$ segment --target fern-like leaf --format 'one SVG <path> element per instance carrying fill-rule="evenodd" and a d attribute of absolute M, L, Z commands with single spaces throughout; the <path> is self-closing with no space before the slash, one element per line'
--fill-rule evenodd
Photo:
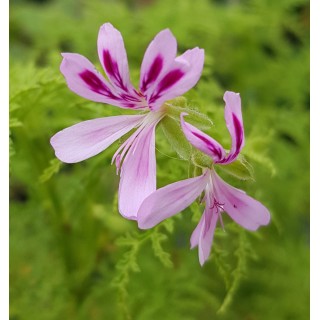
<path fill-rule="evenodd" d="M 50 166 L 45 169 L 42 174 L 39 178 L 39 182 L 42 183 L 43 183 L 51 179 L 54 174 L 58 173 L 61 167 L 62 163 L 60 160 L 56 159 L 52 159 L 50 162 Z"/>

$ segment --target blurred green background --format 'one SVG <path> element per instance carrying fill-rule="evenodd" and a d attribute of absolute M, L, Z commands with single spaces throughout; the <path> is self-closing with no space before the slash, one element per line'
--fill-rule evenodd
<path fill-rule="evenodd" d="M 246 320 L 309 319 L 309 3 L 304 0 L 168 0 L 154 1 L 52 0 L 12 1 L 10 5 L 10 313 L 10 320 L 85 319 L 242 319 Z M 133 83 L 138 84 L 140 64 L 147 45 L 160 30 L 169 27 L 178 40 L 179 52 L 197 46 L 205 49 L 205 68 L 198 85 L 186 95 L 189 105 L 208 115 L 215 123 L 207 132 L 227 146 L 230 142 L 223 118 L 223 94 L 226 89 L 241 93 L 246 134 L 246 144 L 243 153 L 254 168 L 255 181 L 238 181 L 229 175 L 224 178 L 264 203 L 272 213 L 271 224 L 254 233 L 242 230 L 225 217 L 225 233 L 218 226 L 211 257 L 202 269 L 198 263 L 197 250 L 189 251 L 189 238 L 203 210 L 196 204 L 151 231 L 139 231 L 135 222 L 123 219 L 117 211 L 117 192 L 118 178 L 110 162 L 118 142 L 100 155 L 78 164 L 68 165 L 56 161 L 49 140 L 54 133 L 80 121 L 103 116 L 125 114 L 124 110 L 88 101 L 69 91 L 59 70 L 62 52 L 82 53 L 99 67 L 96 48 L 97 30 L 104 22 L 110 22 L 121 31 L 125 41 Z M 188 163 L 178 159 L 158 127 L 157 144 L 158 186 L 161 186 L 187 177 Z"/>

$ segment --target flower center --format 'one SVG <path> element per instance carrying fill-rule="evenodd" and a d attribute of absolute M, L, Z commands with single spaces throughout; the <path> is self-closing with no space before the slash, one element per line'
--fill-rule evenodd
<path fill-rule="evenodd" d="M 117 174 L 120 172 L 121 164 L 131 148 L 136 148 L 138 143 L 142 143 L 140 141 L 151 128 L 152 127 L 157 125 L 157 124 L 165 115 L 164 111 L 159 110 L 159 111 L 150 112 L 146 113 L 144 117 L 138 125 L 136 130 L 118 149 L 114 155 L 112 159 L 112 163 L 115 162 L 117 169 Z"/>
<path fill-rule="evenodd" d="M 214 209 L 215 207 L 216 211 L 216 214 L 221 213 L 219 212 L 224 211 L 223 205 L 225 204 L 223 203 L 219 203 L 214 197 L 214 202 L 212 206 L 211 205 L 210 209 Z"/>

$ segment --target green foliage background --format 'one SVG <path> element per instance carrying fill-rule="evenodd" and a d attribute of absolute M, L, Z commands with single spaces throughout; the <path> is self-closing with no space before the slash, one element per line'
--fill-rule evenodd
<path fill-rule="evenodd" d="M 19 1 L 10 2 L 10 286 L 10 320 L 89 319 L 242 319 L 248 320 L 309 319 L 309 3 L 304 0 L 190 0 L 132 1 L 83 0 Z M 204 47 L 206 55 L 204 72 L 197 86 L 186 95 L 189 105 L 208 115 L 215 125 L 206 131 L 227 146 L 230 142 L 223 118 L 223 94 L 226 89 L 241 93 L 247 143 L 242 153 L 254 168 L 254 180 L 240 181 L 226 174 L 224 178 L 264 203 L 272 213 L 272 223 L 255 233 L 242 230 L 225 217 L 225 233 L 218 227 L 211 257 L 202 269 L 198 263 L 197 250 L 189 251 L 189 238 L 203 210 L 197 204 L 150 231 L 139 231 L 135 222 L 122 219 L 117 210 L 117 193 L 118 178 L 110 162 L 119 142 L 101 154 L 82 163 L 70 165 L 59 163 L 48 141 L 54 133 L 79 121 L 104 116 L 123 114 L 123 110 L 111 106 L 90 102 L 69 91 L 59 70 L 62 52 L 76 52 L 85 55 L 98 66 L 96 43 L 98 29 L 104 22 L 110 22 L 121 31 L 125 40 L 133 82 L 137 84 L 140 64 L 146 47 L 158 31 L 169 27 L 177 38 L 180 52 L 195 46 Z M 189 163 L 179 158 L 158 127 L 157 132 L 158 185 L 162 186 L 188 176 Z"/>

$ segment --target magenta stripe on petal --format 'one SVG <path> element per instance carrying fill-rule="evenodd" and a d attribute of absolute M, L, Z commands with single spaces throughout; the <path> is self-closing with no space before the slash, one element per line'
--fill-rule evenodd
<path fill-rule="evenodd" d="M 177 69 L 170 71 L 161 81 L 158 86 L 157 90 L 158 92 L 162 92 L 168 89 L 174 85 L 174 84 L 180 80 L 185 73 L 181 70 L 180 69 Z"/>
<path fill-rule="evenodd" d="M 116 100 L 119 100 L 119 98 L 113 94 L 107 86 L 91 71 L 89 70 L 85 70 L 79 74 L 80 78 L 84 81 L 91 90 L 95 92 L 106 96 Z"/>
<path fill-rule="evenodd" d="M 162 93 L 173 86 L 175 84 L 183 77 L 185 73 L 181 70 L 179 69 L 175 69 L 171 71 L 160 81 L 160 82 L 157 87 L 157 88 L 150 98 L 149 101 L 149 103 L 153 103 L 154 102 L 161 97 Z"/>
<path fill-rule="evenodd" d="M 216 163 L 225 164 L 227 164 L 231 162 L 236 159 L 240 152 L 242 147 L 243 143 L 244 134 L 242 124 L 234 113 L 232 113 L 232 119 L 234 127 L 235 137 L 232 139 L 236 139 L 233 142 L 234 145 L 231 151 L 226 158 L 222 159 L 221 161 L 217 161 Z"/>
<path fill-rule="evenodd" d="M 158 110 L 164 102 L 172 99 L 183 94 L 194 86 L 199 79 L 203 67 L 204 57 L 204 50 L 197 48 L 190 50 L 188 50 L 182 55 L 176 58 L 169 68 L 166 69 L 164 73 L 163 70 L 154 85 L 156 89 L 146 93 L 148 103 L 151 110 Z M 152 85 L 151 89 L 154 89 Z"/>
<path fill-rule="evenodd" d="M 221 164 L 227 164 L 235 160 L 243 147 L 244 147 L 245 141 L 244 131 L 243 124 L 241 108 L 241 99 L 239 94 L 232 92 L 227 91 L 224 95 L 225 105 L 225 119 L 232 141 L 230 152 L 226 158 L 219 162 Z"/>
<path fill-rule="evenodd" d="M 222 152 L 220 148 L 217 148 L 203 135 L 198 134 L 197 132 L 191 131 L 191 133 L 204 142 L 209 150 L 215 155 L 219 158 L 223 157 L 222 156 Z"/>
<path fill-rule="evenodd" d="M 112 81 L 114 81 L 116 85 L 125 91 L 127 91 L 127 87 L 124 85 L 123 80 L 119 72 L 119 68 L 117 62 L 113 60 L 109 51 L 108 50 L 104 50 L 103 53 L 103 63 L 107 73 L 110 77 Z"/>
<path fill-rule="evenodd" d="M 141 103 L 141 98 L 131 95 L 127 94 L 120 94 L 120 96 L 123 100 L 134 103 Z"/>
<path fill-rule="evenodd" d="M 141 89 L 143 92 L 147 90 L 150 85 L 155 82 L 155 81 L 158 77 L 163 67 L 163 59 L 161 55 L 158 55 L 154 60 L 147 74 L 143 79 L 141 87 Z"/>
<path fill-rule="evenodd" d="M 126 51 L 121 33 L 108 22 L 100 27 L 97 44 L 98 46 L 98 53 L 100 61 L 110 81 L 114 88 L 118 91 L 123 91 L 129 93 L 134 89 L 130 81 L 129 71 Z"/>
<path fill-rule="evenodd" d="M 235 114 L 232 114 L 233 118 L 234 128 L 235 126 L 236 142 L 236 153 L 239 153 L 240 151 L 243 140 L 243 131 L 242 126 L 239 120 Z"/>
<path fill-rule="evenodd" d="M 187 139 L 194 147 L 212 157 L 213 161 L 216 162 L 220 161 L 225 158 L 225 152 L 221 145 L 216 141 L 212 138 L 200 130 L 190 124 L 184 121 L 184 116 L 188 114 L 183 112 L 180 116 L 182 129 Z"/>
<path fill-rule="evenodd" d="M 157 34 L 153 41 L 149 45 L 146 51 L 142 62 L 140 76 L 140 89 L 144 94 L 145 96 L 150 97 L 155 90 L 158 83 L 162 78 L 169 70 L 176 56 L 177 50 L 177 44 L 175 38 L 170 31 L 171 30 L 166 29 Z"/>

